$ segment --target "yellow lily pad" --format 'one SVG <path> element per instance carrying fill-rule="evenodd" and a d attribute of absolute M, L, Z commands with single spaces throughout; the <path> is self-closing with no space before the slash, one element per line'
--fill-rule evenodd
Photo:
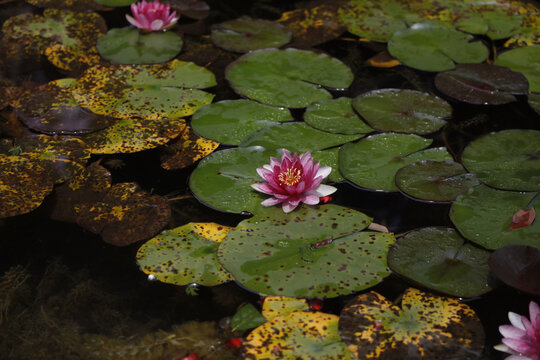
<path fill-rule="evenodd" d="M 174 170 L 184 168 L 193 164 L 197 161 L 211 154 L 220 144 L 219 142 L 203 138 L 195 134 L 189 126 L 185 126 L 183 133 L 173 141 L 164 147 L 161 156 L 161 166 L 167 170 Z"/>
<path fill-rule="evenodd" d="M 262 314 L 267 320 L 271 320 L 279 316 L 286 315 L 296 311 L 304 311 L 309 310 L 309 304 L 305 299 L 299 298 L 279 296 L 267 296 L 264 300 L 262 308 Z"/>

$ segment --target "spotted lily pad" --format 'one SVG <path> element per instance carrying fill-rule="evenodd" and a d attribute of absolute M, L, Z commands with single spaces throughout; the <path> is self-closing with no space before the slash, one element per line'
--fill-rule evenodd
<path fill-rule="evenodd" d="M 258 49 L 271 48 L 278 48 L 288 43 L 291 39 L 292 33 L 282 25 L 271 21 L 260 19 L 255 19 L 245 16 L 214 25 L 211 34 L 211 38 L 215 45 L 230 51 L 241 52 L 246 52 Z"/>
<path fill-rule="evenodd" d="M 70 10 L 77 11 L 85 12 L 94 11 L 102 11 L 111 10 L 108 7 L 100 5 L 96 1 L 92 0 L 79 0 L 75 1 L 71 0 L 26 0 L 26 2 L 34 6 L 45 8 L 50 8 Z"/>
<path fill-rule="evenodd" d="M 279 316 L 258 327 L 249 334 L 243 346 L 244 359 L 282 359 L 311 360 L 315 358 L 329 360 L 355 360 L 354 356 L 340 339 L 338 329 L 338 322 L 339 318 L 335 315 L 316 312 L 300 312 L 296 311 L 287 315 Z"/>
<path fill-rule="evenodd" d="M 457 196 L 465 192 L 470 188 L 480 183 L 475 174 L 469 173 L 465 170 L 461 164 L 451 161 L 433 161 L 426 160 L 414 163 L 398 170 L 395 177 L 396 184 L 400 191 L 413 198 L 421 200 L 440 202 L 450 202 L 456 199 Z"/>
<path fill-rule="evenodd" d="M 450 297 L 434 296 L 416 289 L 408 288 L 401 298 L 401 308 L 395 305 L 376 292 L 361 294 L 349 302 L 342 311 L 339 321 L 339 329 L 342 339 L 359 359 L 368 359 L 372 358 L 409 360 L 426 359 L 479 359 L 484 345 L 484 332 L 481 324 L 475 313 L 468 305 Z"/>
<path fill-rule="evenodd" d="M 445 148 L 434 148 L 421 150 L 430 145 L 432 141 L 413 134 L 389 134 L 378 134 L 369 136 L 355 143 L 344 144 L 339 153 L 339 170 L 346 179 L 363 188 L 381 191 L 398 191 L 394 178 L 396 173 L 400 168 L 421 160 L 431 160 L 435 161 L 452 160 Z"/>
<path fill-rule="evenodd" d="M 186 285 L 194 283 L 206 286 L 214 286 L 233 279 L 222 267 L 218 262 L 216 253 L 218 245 L 232 228 L 214 223 L 190 223 L 173 229 L 165 230 L 141 246 L 137 252 L 136 259 L 142 271 L 153 276 L 160 281 L 177 285 Z"/>
<path fill-rule="evenodd" d="M 53 182 L 44 169 L 36 162 L 20 156 L 0 154 L 0 218 L 4 218 L 27 213 L 37 208 L 48 194 L 53 190 Z"/>
<path fill-rule="evenodd" d="M 484 185 L 480 185 L 470 189 L 466 194 L 460 196 L 452 205 L 450 212 L 450 218 L 461 234 L 468 239 L 488 249 L 497 249 L 507 245 L 516 244 L 534 246 L 540 248 L 540 221 L 534 221 L 531 225 L 517 229 L 510 229 L 513 216 L 519 209 L 525 209 L 536 193 L 524 193 L 498 190 Z"/>
<path fill-rule="evenodd" d="M 289 48 L 285 50 L 271 49 L 257 50 L 244 55 L 227 67 L 226 72 L 226 77 L 235 92 L 248 98 L 270 105 L 294 108 L 302 108 L 316 101 L 333 97 L 324 87 L 335 89 L 346 89 L 352 82 L 354 77 L 350 69 L 338 59 L 308 51 Z"/>
<path fill-rule="evenodd" d="M 186 126 L 180 136 L 162 148 L 161 155 L 161 166 L 167 170 L 180 169 L 191 165 L 213 152 L 220 144 L 217 142 L 200 137 L 193 132 L 190 127 Z"/>
<path fill-rule="evenodd" d="M 292 123 L 283 123 L 270 126 L 258 131 L 247 137 L 240 143 L 240 147 L 257 146 L 262 146 L 268 149 L 274 149 L 285 148 L 294 152 L 300 152 L 322 150 L 343 144 L 361 138 L 364 134 L 355 134 L 351 135 L 341 134 L 333 134 L 318 130 L 307 125 L 304 123 L 294 122 Z"/>
<path fill-rule="evenodd" d="M 521 72 L 528 80 L 531 92 L 540 92 L 540 45 L 535 46 L 531 46 L 513 49 L 500 54 L 496 59 L 494 63 L 496 65 L 508 67 L 514 71 Z"/>
<path fill-rule="evenodd" d="M 374 128 L 384 131 L 391 131 L 405 133 L 427 134 L 438 130 L 447 123 L 444 119 L 451 117 L 452 113 L 452 108 L 447 102 L 433 95 L 413 90 L 401 89 L 383 89 L 368 92 L 360 95 L 352 100 L 352 105 L 361 116 Z"/>
<path fill-rule="evenodd" d="M 406 65 L 416 69 L 435 72 L 453 69 L 456 63 L 482 63 L 487 57 L 489 52 L 486 46 L 478 41 L 473 42 L 473 36 L 458 31 L 435 25 L 421 23 L 423 24 L 416 24 L 409 28 L 394 33 L 388 44 L 388 49 L 390 54 Z M 410 50 L 415 48 L 415 52 Z"/>
<path fill-rule="evenodd" d="M 479 35 L 485 35 L 493 40 L 505 39 L 518 32 L 523 20 L 521 14 L 514 8 L 505 3 L 487 2 L 483 2 L 469 4 L 465 10 L 457 15 L 458 19 L 454 24 L 457 29 L 466 32 Z"/>
<path fill-rule="evenodd" d="M 202 107 L 193 114 L 191 121 L 191 125 L 196 133 L 209 139 L 212 139 L 224 144 L 234 145 L 238 145 L 245 137 L 254 132 L 262 129 L 277 122 L 289 121 L 293 120 L 289 110 L 285 108 L 274 107 L 243 99 L 236 100 L 225 100 Z"/>
<path fill-rule="evenodd" d="M 490 105 L 498 105 L 516 101 L 515 95 L 526 95 L 528 92 L 528 81 L 521 73 L 512 71 L 505 67 L 488 64 L 457 64 L 455 69 L 437 74 L 435 78 L 435 84 L 438 90 L 444 94 L 458 100 L 473 104 Z"/>
<path fill-rule="evenodd" d="M 43 133 L 55 135 L 68 134 L 78 134 L 91 132 L 103 129 L 115 123 L 116 119 L 109 117 L 94 114 L 85 109 L 81 108 L 74 99 L 72 93 L 76 83 L 76 79 L 68 78 L 53 81 L 38 87 L 27 93 L 15 103 L 19 119 L 27 126 L 32 129 Z"/>
<path fill-rule="evenodd" d="M 172 31 L 143 33 L 138 29 L 131 27 L 124 28 L 114 28 L 109 30 L 107 34 L 99 38 L 97 42 L 97 48 L 101 56 L 107 60 L 117 64 L 154 64 L 166 62 L 174 58 L 181 50 L 183 45 L 183 39 Z"/>
<path fill-rule="evenodd" d="M 351 99 L 346 97 L 341 97 L 336 99 L 325 99 L 314 103 L 308 106 L 304 114 L 304 121 L 310 126 L 323 131 L 331 133 L 346 134 L 366 134 L 374 130 L 369 126 L 355 113 L 351 104 Z"/>
<path fill-rule="evenodd" d="M 519 290 L 539 296 L 540 294 L 540 248 L 521 245 L 508 245 L 496 250 L 491 256 L 489 260 L 489 265 L 493 273 L 502 281 L 506 284 Z"/>
<path fill-rule="evenodd" d="M 493 187 L 511 190 L 534 191 L 540 190 L 540 131 L 534 130 L 526 130 L 510 129 L 486 135 L 475 140 L 466 147 L 462 155 L 462 163 L 470 172 L 474 172 L 481 181 Z"/>
<path fill-rule="evenodd" d="M 93 0 L 96 2 L 107 6 L 120 7 L 129 5 L 136 2 L 138 0 Z"/>
<path fill-rule="evenodd" d="M 267 320 L 271 320 L 279 316 L 286 315 L 296 311 L 304 311 L 309 310 L 309 305 L 305 299 L 289 297 L 277 296 L 267 296 L 264 300 L 262 308 L 262 314 Z"/>
<path fill-rule="evenodd" d="M 516 13 L 522 14 L 523 22 L 517 33 L 505 42 L 504 46 L 508 48 L 531 46 L 540 44 L 540 10 L 537 4 L 513 0 L 505 0 L 505 2 L 511 3 L 513 7 L 517 9 Z"/>
<path fill-rule="evenodd" d="M 384 233 L 360 232 L 370 224 L 370 218 L 360 212 L 335 205 L 329 205 L 309 207 L 305 205 L 295 210 L 294 217 L 275 207 L 268 208 L 249 219 L 243 221 L 233 230 L 229 232 L 218 249 L 218 257 L 221 263 L 243 287 L 264 295 L 329 298 L 347 294 L 365 289 L 378 283 L 390 273 L 385 261 L 388 248 L 395 240 L 392 234 Z"/>
<path fill-rule="evenodd" d="M 393 271 L 407 278 L 428 288 L 456 297 L 476 297 L 492 290 L 496 284 L 494 277 L 490 274 L 488 263 L 490 252 L 467 243 L 453 228 L 429 227 L 412 231 L 403 237 L 398 239 L 390 249 L 388 256 L 388 264 Z"/>
<path fill-rule="evenodd" d="M 107 66 L 97 66 L 90 69 L 77 81 L 77 85 L 73 93 L 76 100 L 80 105 L 89 109 L 96 114 L 106 115 L 121 118 L 142 117 L 149 120 L 159 120 L 164 118 L 175 119 L 190 115 L 202 106 L 211 103 L 213 95 L 198 89 L 210 87 L 216 84 L 214 75 L 206 69 L 189 62 L 174 60 L 165 64 L 130 66 L 125 65 Z"/>

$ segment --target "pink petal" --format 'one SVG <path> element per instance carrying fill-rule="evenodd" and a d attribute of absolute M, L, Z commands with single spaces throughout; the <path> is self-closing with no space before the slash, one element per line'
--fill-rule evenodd
<path fill-rule="evenodd" d="M 264 183 L 257 183 L 255 184 L 251 184 L 251 187 L 256 190 L 260 192 L 262 192 L 269 195 L 274 195 L 274 191 L 273 190 L 268 184 Z"/>
<path fill-rule="evenodd" d="M 503 326 L 499 326 L 499 331 L 504 338 L 520 338 L 525 335 L 525 331 L 510 325 L 501 325 Z"/>
<path fill-rule="evenodd" d="M 337 191 L 337 188 L 334 187 L 329 185 L 321 184 L 315 189 L 315 190 L 318 196 L 321 197 L 327 196 Z"/>
<path fill-rule="evenodd" d="M 268 182 L 274 178 L 274 173 L 271 171 L 263 167 L 259 168 L 256 169 L 256 170 L 259 176 L 263 179 Z"/>
<path fill-rule="evenodd" d="M 320 200 L 318 195 L 313 193 L 305 193 L 303 197 L 303 202 L 309 205 L 315 205 L 319 204 L 319 200 Z"/>
<path fill-rule="evenodd" d="M 287 194 L 276 194 L 278 193 L 274 194 L 273 193 L 274 197 L 275 197 L 282 200 L 289 199 L 291 196 Z"/>
<path fill-rule="evenodd" d="M 522 323 L 522 316 L 513 312 L 509 312 L 508 316 L 510 321 L 512 325 L 520 329 L 525 330 L 525 328 Z"/>
<path fill-rule="evenodd" d="M 137 20 L 130 16 L 131 15 L 126 14 L 125 16 L 128 22 L 132 25 L 138 28 L 142 28 L 142 26 Z"/>
<path fill-rule="evenodd" d="M 261 205 L 267 207 L 276 205 L 282 202 L 282 201 L 273 197 L 271 197 L 261 202 Z"/>
<path fill-rule="evenodd" d="M 317 177 L 321 176 L 323 179 L 327 177 L 331 172 L 332 168 L 328 166 L 324 166 L 320 168 L 319 169 L 315 177 Z"/>
<path fill-rule="evenodd" d="M 529 305 L 529 309 L 530 319 L 535 329 L 540 330 L 540 307 L 536 302 L 532 301 L 531 301 Z"/>
<path fill-rule="evenodd" d="M 516 351 L 522 354 L 534 354 L 534 349 L 527 341 L 516 339 L 504 338 L 503 337 L 502 342 L 511 349 Z"/>
<path fill-rule="evenodd" d="M 289 213 L 295 209 L 298 205 L 299 204 L 294 205 L 288 202 L 283 202 L 282 204 L 282 208 L 285 213 Z"/>
<path fill-rule="evenodd" d="M 153 31 L 161 30 L 163 27 L 164 22 L 162 20 L 158 19 L 157 19 L 153 21 L 152 22 L 150 26 Z"/>

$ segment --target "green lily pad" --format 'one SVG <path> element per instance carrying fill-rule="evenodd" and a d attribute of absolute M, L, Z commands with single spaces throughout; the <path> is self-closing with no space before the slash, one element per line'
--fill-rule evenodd
<path fill-rule="evenodd" d="M 540 92 L 540 45 L 535 46 L 531 46 L 513 49 L 500 54 L 496 59 L 494 65 L 505 66 L 515 71 L 520 72 L 526 77 L 529 82 L 530 90 L 532 92 Z"/>
<path fill-rule="evenodd" d="M 540 190 L 540 131 L 534 130 L 528 130 L 510 129 L 486 135 L 473 141 L 464 149 L 462 156 L 462 163 L 470 172 L 474 172 L 481 181 L 493 187 L 510 190 L 536 191 Z"/>
<path fill-rule="evenodd" d="M 191 121 L 191 126 L 195 132 L 204 137 L 215 140 L 223 144 L 236 145 L 240 144 L 245 137 L 254 132 L 262 129 L 276 122 L 290 121 L 294 120 L 289 110 L 285 108 L 274 107 L 243 99 L 236 100 L 225 100 L 202 107 L 193 114 Z"/>
<path fill-rule="evenodd" d="M 165 230 L 141 246 L 137 252 L 136 259 L 142 271 L 153 276 L 160 281 L 176 285 L 186 285 L 194 283 L 206 286 L 215 286 L 233 279 L 222 267 L 217 261 L 217 249 L 219 244 L 231 229 L 230 227 L 212 223 L 190 223 L 173 229 Z"/>
<path fill-rule="evenodd" d="M 404 360 L 439 359 L 447 353 L 451 359 L 479 359 L 484 347 L 484 333 L 482 325 L 475 313 L 468 305 L 450 297 L 433 296 L 416 289 L 408 288 L 401 298 L 401 308 L 393 304 L 377 293 L 372 291 L 358 296 L 349 302 L 342 311 L 339 320 L 339 329 L 342 339 L 359 359 L 399 359 Z"/>
<path fill-rule="evenodd" d="M 340 339 L 338 329 L 338 322 L 339 318 L 335 315 L 316 312 L 303 312 L 297 311 L 286 315 L 277 317 L 258 327 L 248 335 L 243 345 L 244 359 L 280 359 L 313 360 L 315 355 L 318 359 L 332 360 L 355 360 L 354 356 Z"/>
<path fill-rule="evenodd" d="M 428 288 L 456 297 L 475 297 L 491 291 L 495 286 L 495 279 L 490 273 L 488 262 L 491 252 L 471 245 L 452 228 L 429 227 L 412 231 L 397 240 L 388 253 L 388 264 L 393 271 L 407 278 Z"/>
<path fill-rule="evenodd" d="M 162 63 L 171 60 L 181 51 L 183 44 L 182 38 L 173 32 L 168 31 L 164 32 L 159 32 L 141 33 L 138 29 L 131 27 L 115 28 L 108 31 L 108 33 L 98 39 L 96 46 L 101 56 L 107 60 L 117 64 L 151 64 Z"/>
<path fill-rule="evenodd" d="M 489 265 L 492 272 L 502 281 L 506 284 L 519 290 L 538 296 L 540 295 L 540 248 L 521 245 L 508 245 L 496 250 L 489 259 Z"/>
<path fill-rule="evenodd" d="M 528 98 L 528 102 L 531 107 L 538 113 L 540 114 L 540 94 L 529 94 Z"/>
<path fill-rule="evenodd" d="M 352 100 L 352 105 L 361 116 L 374 128 L 384 131 L 391 131 L 405 133 L 427 134 L 438 130 L 446 124 L 445 118 L 451 117 L 452 113 L 452 108 L 447 102 L 433 95 L 413 90 L 399 89 L 383 89 L 368 92 L 360 95 Z"/>
<path fill-rule="evenodd" d="M 466 194 L 460 196 L 452 205 L 450 211 L 450 218 L 460 233 L 468 239 L 488 249 L 497 249 L 507 245 L 516 244 L 534 246 L 540 248 L 540 221 L 534 221 L 531 225 L 517 229 L 510 228 L 513 216 L 518 210 L 525 209 L 536 193 L 527 193 L 497 190 L 484 185 L 480 185 L 470 189 Z"/>
<path fill-rule="evenodd" d="M 335 89 L 346 89 L 352 82 L 354 77 L 350 69 L 339 60 L 323 54 L 319 54 L 309 51 L 289 48 L 285 50 L 271 49 L 257 50 L 244 55 L 227 67 L 226 72 L 226 77 L 235 92 L 248 98 L 270 105 L 294 108 L 301 108 L 320 100 L 333 97 L 324 87 Z"/>
<path fill-rule="evenodd" d="M 339 10 L 339 20 L 346 26 L 348 31 L 358 36 L 374 41 L 383 42 L 387 42 L 396 31 L 407 28 L 407 24 L 417 22 L 413 20 L 420 18 L 415 14 L 410 12 L 406 2 L 391 0 L 381 0 L 377 1 L 363 0 L 351 0 Z"/>
<path fill-rule="evenodd" d="M 395 177 L 396 184 L 400 191 L 409 196 L 416 199 L 428 201 L 443 202 L 450 202 L 455 200 L 457 196 L 466 192 L 470 188 L 480 183 L 475 174 L 469 173 L 465 170 L 461 164 L 451 161 L 437 161 L 423 160 L 425 161 L 416 162 L 398 170 Z"/>
<path fill-rule="evenodd" d="M 136 2 L 138 0 L 93 0 L 96 2 L 103 5 L 116 7 L 120 7 L 129 5 Z"/>
<path fill-rule="evenodd" d="M 354 111 L 351 102 L 350 98 L 343 97 L 335 99 L 325 99 L 309 105 L 304 114 L 304 121 L 312 127 L 329 133 L 348 134 L 362 134 L 369 133 L 373 131 Z"/>
<path fill-rule="evenodd" d="M 529 86 L 527 80 L 522 73 L 512 71 L 505 67 L 488 64 L 458 64 L 454 70 L 439 73 L 435 78 L 435 84 L 438 90 L 444 94 L 458 100 L 473 104 L 490 105 L 496 105 L 509 103 L 517 100 L 514 95 L 527 95 Z"/>
<path fill-rule="evenodd" d="M 271 48 L 278 48 L 286 44 L 291 40 L 292 34 L 289 30 L 282 25 L 272 21 L 252 18 L 245 16 L 214 25 L 211 32 L 211 39 L 215 45 L 229 51 L 240 52 L 246 52 L 258 49 Z"/>
<path fill-rule="evenodd" d="M 240 143 L 240 147 L 257 146 L 262 146 L 268 149 L 274 149 L 285 148 L 293 152 L 300 152 L 321 150 L 333 147 L 361 138 L 364 134 L 350 135 L 329 133 L 312 128 L 304 123 L 295 122 L 289 123 L 280 123 L 270 126 L 258 131 L 247 137 Z"/>
<path fill-rule="evenodd" d="M 416 24 L 409 28 L 394 33 L 388 44 L 388 49 L 390 54 L 406 65 L 416 69 L 435 72 L 453 69 L 456 63 L 482 63 L 487 57 L 489 52 L 486 46 L 478 41 L 473 42 L 473 36 L 454 30 L 439 26 L 424 23 L 422 24 Z"/>
<path fill-rule="evenodd" d="M 339 170 L 346 179 L 363 188 L 381 191 L 398 191 L 394 178 L 396 173 L 400 168 L 421 160 L 431 160 L 436 161 L 453 160 L 445 148 L 434 148 L 421 150 L 431 144 L 432 140 L 426 139 L 416 135 L 406 134 L 390 134 L 378 134 L 369 136 L 355 143 L 344 144 L 339 153 Z"/>
<path fill-rule="evenodd" d="M 214 75 L 204 68 L 189 62 L 174 60 L 165 64 L 130 66 L 125 65 L 107 66 L 97 66 L 90 69 L 77 81 L 77 86 L 73 92 L 75 99 L 80 105 L 89 109 L 96 114 L 106 115 L 121 118 L 142 117 L 149 120 L 157 120 L 165 118 L 175 119 L 193 114 L 199 108 L 210 103 L 215 96 L 199 89 L 210 87 L 216 84 Z"/>
<path fill-rule="evenodd" d="M 523 19 L 521 15 L 514 8 L 505 3 L 487 2 L 485 3 L 469 4 L 463 12 L 458 12 L 458 18 L 454 25 L 459 30 L 470 33 L 480 35 L 485 35 L 493 40 L 498 40 L 510 37 L 518 31 L 522 23 Z"/>
<path fill-rule="evenodd" d="M 15 105 L 19 119 L 28 127 L 32 129 L 43 133 L 55 135 L 68 134 L 81 134 L 101 130 L 115 123 L 117 120 L 113 118 L 94 114 L 79 106 L 74 99 L 72 93 L 76 83 L 76 79 L 66 78 L 49 82 L 29 92 L 17 101 Z"/>
<path fill-rule="evenodd" d="M 207 18 L 210 13 L 210 7 L 205 1 L 201 0 L 168 0 L 167 2 L 171 4 L 171 7 L 181 14 L 182 18 L 184 16 L 192 19 L 201 20 Z"/>
<path fill-rule="evenodd" d="M 231 325 L 232 331 L 235 331 L 251 329 L 263 324 L 267 321 L 265 317 L 251 304 L 248 303 L 240 308 L 231 319 Z"/>
<path fill-rule="evenodd" d="M 339 171 L 338 164 L 338 159 L 339 155 L 340 147 L 335 148 L 312 152 L 311 154 L 313 157 L 315 162 L 319 162 L 325 166 L 330 166 L 332 169 L 330 174 L 328 175 L 327 180 L 330 182 L 340 182 L 345 180 Z"/>
<path fill-rule="evenodd" d="M 105 11 L 110 10 L 110 8 L 99 4 L 94 0 L 79 0 L 75 1 L 71 0 L 26 0 L 26 2 L 34 6 L 42 8 L 51 8 L 68 10 L 85 12 L 94 11 Z"/>
<path fill-rule="evenodd" d="M 263 295 L 272 295 L 326 298 L 349 294 L 373 286 L 390 274 L 386 261 L 387 249 L 395 240 L 391 233 L 360 232 L 369 225 L 371 219 L 359 211 L 329 204 L 315 207 L 302 206 L 295 211 L 294 217 L 275 207 L 269 208 L 249 219 L 242 221 L 235 229 L 228 233 L 218 249 L 218 258 L 221 263 L 243 287 Z"/>

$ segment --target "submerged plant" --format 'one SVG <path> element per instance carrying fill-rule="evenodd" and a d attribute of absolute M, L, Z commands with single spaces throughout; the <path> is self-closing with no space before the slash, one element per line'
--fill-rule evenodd
<path fill-rule="evenodd" d="M 309 205 L 315 205 L 319 203 L 321 197 L 327 196 L 338 190 L 332 186 L 321 184 L 322 180 L 329 175 L 331 171 L 331 167 L 327 166 L 320 167 L 320 163 L 315 163 L 309 151 L 300 155 L 296 153 L 291 156 L 289 151 L 283 150 L 281 161 L 273 157 L 270 158 L 270 164 L 265 164 L 262 168 L 257 168 L 257 172 L 266 182 L 251 185 L 253 189 L 273 196 L 260 203 L 264 206 L 270 206 L 281 204 L 284 212 L 288 213 L 292 211 L 302 202 Z"/>
<path fill-rule="evenodd" d="M 180 16 L 176 16 L 176 11 L 170 11 L 170 4 L 165 4 L 161 3 L 157 0 L 150 2 L 143 0 L 133 4 L 131 6 L 132 13 L 134 17 L 126 14 L 126 19 L 135 27 L 148 31 L 158 31 L 166 29 L 174 25 L 178 20 Z"/>
<path fill-rule="evenodd" d="M 509 319 L 512 325 L 503 325 L 499 327 L 499 331 L 503 335 L 502 344 L 495 347 L 497 350 L 513 354 L 505 359 L 508 360 L 540 360 L 540 308 L 538 304 L 531 300 L 529 307 L 529 311 L 530 319 L 515 313 L 509 311 Z"/>

